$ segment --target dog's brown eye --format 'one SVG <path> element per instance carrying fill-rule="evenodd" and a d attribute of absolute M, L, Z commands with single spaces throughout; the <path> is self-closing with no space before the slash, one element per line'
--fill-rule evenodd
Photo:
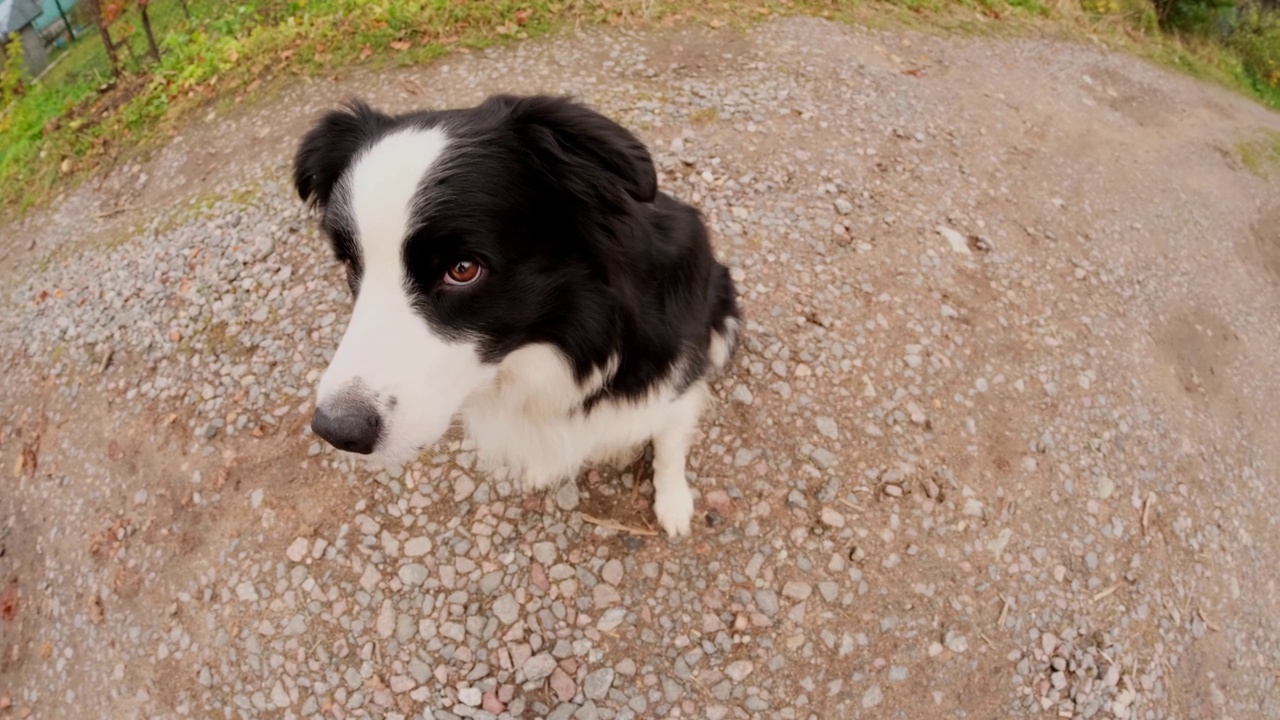
<path fill-rule="evenodd" d="M 464 286 L 474 283 L 478 278 L 482 269 L 479 264 L 471 261 L 460 261 L 451 266 L 447 271 L 445 277 L 445 283 L 456 286 Z"/>

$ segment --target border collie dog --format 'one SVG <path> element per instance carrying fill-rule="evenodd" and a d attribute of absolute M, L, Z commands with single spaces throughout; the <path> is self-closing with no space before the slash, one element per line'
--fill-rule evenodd
<path fill-rule="evenodd" d="M 585 463 L 625 462 L 652 440 L 656 520 L 670 536 L 689 533 L 694 504 L 686 479 L 686 455 L 709 396 L 708 379 L 727 364 L 736 343 L 740 317 L 731 275 L 715 258 L 699 211 L 660 192 L 651 155 L 634 134 L 582 104 L 561 97 L 496 95 L 471 108 L 387 115 L 357 100 L 324 115 L 302 140 L 294 161 L 294 179 L 299 197 L 321 211 L 321 226 L 344 270 L 355 303 L 349 325 L 318 387 L 312 430 L 335 448 L 395 465 L 413 459 L 460 419 L 486 467 L 508 467 L 526 490 L 575 477 Z"/>

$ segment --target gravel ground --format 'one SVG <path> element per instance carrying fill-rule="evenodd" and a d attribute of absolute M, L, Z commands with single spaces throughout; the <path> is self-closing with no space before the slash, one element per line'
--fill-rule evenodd
<path fill-rule="evenodd" d="M 148 162 L 120 167 L 3 234 L 0 353 L 9 363 L 0 385 L 0 619 L 0 717 L 667 718 L 1263 718 L 1280 716 L 1276 515 L 1269 510 L 1280 459 L 1275 358 L 1280 356 L 1280 213 L 1272 184 L 1245 171 L 1233 149 L 1280 119 L 1223 91 L 1091 49 L 1043 42 L 937 39 L 790 18 L 741 35 L 701 28 L 595 32 L 450 58 L 428 67 L 299 83 L 247 107 L 198 119 Z M 510 478 L 477 474 L 467 443 L 455 437 L 400 472 L 373 474 L 337 456 L 306 429 L 313 386 L 339 339 L 349 308 L 343 283 L 285 177 L 295 139 L 316 111 L 353 92 L 395 108 L 473 103 L 491 91 L 571 91 L 640 131 L 653 148 L 665 188 L 705 209 L 749 317 L 742 350 L 691 457 L 700 527 L 677 543 L 653 532 L 647 467 L 596 470 L 544 495 L 518 495 Z"/>

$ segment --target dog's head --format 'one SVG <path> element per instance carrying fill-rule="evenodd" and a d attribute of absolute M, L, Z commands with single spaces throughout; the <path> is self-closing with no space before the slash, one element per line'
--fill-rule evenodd
<path fill-rule="evenodd" d="M 475 108 L 389 116 L 358 102 L 325 115 L 303 138 L 295 159 L 294 180 L 300 197 L 322 210 L 322 226 L 344 271 L 355 303 L 350 323 L 318 387 L 312 430 L 338 449 L 402 463 L 439 438 L 468 398 L 495 381 L 502 361 L 521 347 L 546 342 L 563 348 L 579 381 L 608 360 L 605 343 L 615 319 L 609 298 L 620 291 L 621 254 L 608 246 L 621 240 L 638 205 L 655 199 L 657 177 L 649 153 L 635 136 L 598 113 L 564 98 L 494 96 Z"/>

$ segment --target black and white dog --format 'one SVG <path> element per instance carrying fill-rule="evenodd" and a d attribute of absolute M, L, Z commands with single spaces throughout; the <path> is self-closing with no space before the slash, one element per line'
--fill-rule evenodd
<path fill-rule="evenodd" d="M 652 439 L 656 518 L 668 534 L 689 533 L 694 502 L 686 481 L 686 455 L 708 397 L 709 376 L 725 366 L 735 346 L 740 320 L 733 283 L 726 268 L 716 262 L 699 211 L 658 191 L 654 163 L 640 139 L 601 114 L 563 97 L 499 95 L 473 108 L 386 115 L 358 101 L 325 115 L 304 137 L 295 157 L 294 178 L 299 196 L 322 210 L 322 227 L 345 270 L 355 304 L 350 324 L 318 387 L 312 430 L 336 448 L 393 463 L 408 461 L 441 437 L 458 416 L 487 466 L 507 466 L 528 490 L 575 476 L 585 463 L 629 459 Z"/>

